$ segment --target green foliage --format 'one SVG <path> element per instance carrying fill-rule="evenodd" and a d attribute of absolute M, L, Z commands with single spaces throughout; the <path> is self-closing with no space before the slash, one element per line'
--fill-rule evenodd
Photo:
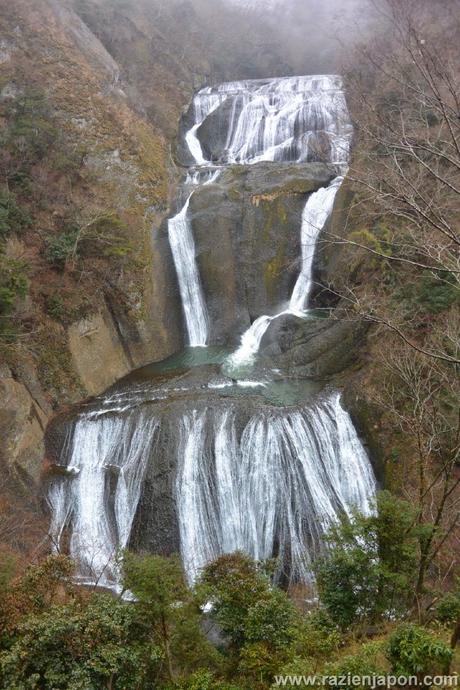
<path fill-rule="evenodd" d="M 221 627 L 224 633 L 228 635 L 233 645 L 238 648 L 246 642 L 246 627 L 249 610 L 259 601 L 267 597 L 270 589 L 270 582 L 259 566 L 251 559 L 240 552 L 222 556 L 205 568 L 198 589 L 202 602 L 211 601 L 213 605 L 211 614 Z"/>
<path fill-rule="evenodd" d="M 71 260 L 76 261 L 85 257 L 101 257 L 122 259 L 134 251 L 128 238 L 128 226 L 115 214 L 103 213 L 87 220 L 78 214 L 73 218 L 65 222 L 64 226 L 59 234 L 47 236 L 45 255 L 50 263 L 59 269 L 63 270 L 67 262 Z"/>
<path fill-rule="evenodd" d="M 22 161 L 24 165 L 30 165 L 46 156 L 59 137 L 59 131 L 54 121 L 54 117 L 45 94 L 39 89 L 27 85 L 19 96 L 8 105 L 6 115 L 8 126 L 3 142 L 17 161 Z"/>
<path fill-rule="evenodd" d="M 18 205 L 15 195 L 3 188 L 0 188 L 0 239 L 5 239 L 9 234 L 14 233 L 19 234 L 27 227 L 31 225 L 31 219 L 29 215 L 23 208 Z"/>
<path fill-rule="evenodd" d="M 381 617 L 400 615 L 406 613 L 412 589 L 417 560 L 417 534 L 411 527 L 414 521 L 413 509 L 408 503 L 394 497 L 388 492 L 382 492 L 377 496 L 377 514 L 366 517 L 357 513 L 349 520 L 344 520 L 339 526 L 332 529 L 328 539 L 330 547 L 327 552 L 316 564 L 317 579 L 320 598 L 333 620 L 342 628 L 355 624 L 377 621 Z"/>
<path fill-rule="evenodd" d="M 78 230 L 75 228 L 71 228 L 57 235 L 48 236 L 46 240 L 46 246 L 45 255 L 47 260 L 56 267 L 62 270 L 69 259 L 76 256 Z"/>
<path fill-rule="evenodd" d="M 115 259 L 122 259 L 132 253 L 133 249 L 129 236 L 129 228 L 116 213 L 101 212 L 88 220 L 83 217 L 75 219 L 76 224 L 79 229 L 79 244 L 78 249 L 79 255 L 89 257 L 93 256 L 110 258 Z"/>
<path fill-rule="evenodd" d="M 38 565 L 30 566 L 19 579 L 12 580 L 8 564 L 1 572 L 4 591 L 0 591 L 0 686 L 13 690 L 110 690 L 265 690 L 272 686 L 275 675 L 358 676 L 385 675 L 390 665 L 396 675 L 447 673 L 452 653 L 445 643 L 425 628 L 406 624 L 396 629 L 387 640 L 358 643 L 354 640 L 350 649 L 345 647 L 351 638 L 340 631 L 330 614 L 322 607 L 304 615 L 296 609 L 285 593 L 273 587 L 266 571 L 270 569 L 238 553 L 221 557 L 207 567 L 195 592 L 185 585 L 178 559 L 127 554 L 123 556 L 124 583 L 135 596 L 130 603 L 106 594 L 83 592 L 71 584 L 73 565 L 65 556 L 50 556 Z M 203 618 L 199 602 L 202 595 L 211 596 L 214 608 L 208 616 L 222 621 L 232 644 L 219 653 L 206 639 L 201 629 Z M 381 553 L 389 565 L 397 555 L 392 542 L 381 544 Z M 389 500 L 386 496 L 381 510 L 383 525 L 388 520 Z M 232 635 L 232 625 L 237 625 L 237 644 Z M 235 615 L 237 609 L 243 617 L 241 624 Z"/>
<path fill-rule="evenodd" d="M 28 282 L 26 273 L 27 265 L 25 262 L 9 258 L 0 254 L 0 265 L 1 269 L 0 278 L 0 314 L 7 314 L 11 312 L 18 299 L 22 299 L 26 296 L 28 288 Z"/>
<path fill-rule="evenodd" d="M 124 584 L 136 597 L 135 608 L 137 612 L 137 619 L 144 635 L 162 650 L 164 662 L 160 670 L 163 678 L 173 682 L 177 671 L 181 673 L 195 671 L 204 666 L 211 667 L 219 663 L 218 654 L 207 641 L 200 627 L 200 611 L 195 605 L 190 591 L 185 585 L 182 568 L 179 560 L 174 558 L 164 558 L 157 556 L 137 556 L 126 552 L 123 559 Z"/>
<path fill-rule="evenodd" d="M 248 610 L 244 628 L 246 642 L 252 643 L 263 642 L 275 649 L 288 648 L 296 637 L 297 613 L 293 604 L 289 600 L 284 592 L 278 589 L 272 589 L 261 599 L 255 602 Z"/>
<path fill-rule="evenodd" d="M 10 318 L 19 302 L 25 298 L 28 292 L 28 280 L 27 276 L 28 266 L 24 261 L 12 258 L 0 253 L 0 339 L 9 341 L 14 339 L 16 333 Z"/>
<path fill-rule="evenodd" d="M 47 313 L 54 319 L 58 321 L 64 321 L 66 314 L 66 309 L 62 297 L 58 294 L 52 294 L 46 297 L 45 304 Z"/>
<path fill-rule="evenodd" d="M 432 314 L 437 314 L 449 308 L 454 302 L 458 301 L 460 294 L 458 283 L 453 275 L 446 274 L 442 277 L 425 271 L 417 285 L 416 300 L 425 311 Z"/>
<path fill-rule="evenodd" d="M 153 621 L 163 617 L 167 620 L 174 617 L 175 604 L 187 597 L 187 590 L 184 580 L 182 568 L 179 560 L 175 558 L 165 558 L 158 556 L 137 556 L 128 552 L 123 556 L 124 586 L 134 594 L 138 601 L 138 605 L 144 612 L 147 617 Z"/>
<path fill-rule="evenodd" d="M 460 618 L 460 592 L 456 591 L 457 592 L 449 592 L 443 596 L 441 600 L 438 603 L 436 609 L 436 617 L 440 622 L 449 624 L 453 623 Z"/>
<path fill-rule="evenodd" d="M 437 274 L 433 271 L 421 271 L 419 275 L 411 282 L 405 281 L 403 285 L 394 291 L 394 298 L 398 303 L 402 303 L 404 312 L 408 314 L 420 313 L 425 314 L 437 314 L 446 310 L 459 300 L 460 296 L 460 290 L 457 279 L 454 275 L 446 273 L 442 273 Z"/>
<path fill-rule="evenodd" d="M 266 563 L 257 564 L 241 552 L 222 556 L 205 568 L 200 582 L 196 588 L 201 601 L 209 601 L 213 604 L 209 616 L 216 621 L 230 642 L 230 655 L 233 666 L 254 686 L 254 682 L 269 682 L 275 672 L 293 655 L 294 645 L 300 630 L 300 615 L 285 593 L 271 585 L 269 574 L 272 566 Z"/>
<path fill-rule="evenodd" d="M 413 675 L 442 674 L 448 672 L 453 652 L 444 642 L 423 627 L 411 624 L 403 624 L 390 636 L 387 653 L 393 672 L 399 675 Z"/>
<path fill-rule="evenodd" d="M 22 196 L 33 197 L 37 206 L 47 199 L 47 193 L 35 181 L 34 166 L 46 160 L 48 169 L 53 173 L 74 180 L 78 178 L 85 153 L 82 147 L 70 145 L 45 92 L 33 85 L 25 83 L 16 97 L 0 105 L 0 115 L 5 125 L 0 132 L 0 170 L 8 181 L 9 186 Z"/>
<path fill-rule="evenodd" d="M 318 662 L 327 660 L 336 652 L 342 641 L 343 637 L 336 624 L 324 608 L 318 608 L 307 616 L 303 618 L 296 642 L 299 654 L 306 658 L 314 659 Z"/>
<path fill-rule="evenodd" d="M 242 690 L 236 686 L 217 679 L 215 675 L 210 671 L 206 669 L 200 669 L 178 685 L 174 686 L 180 690 Z"/>
<path fill-rule="evenodd" d="M 387 671 L 383 650 L 383 643 L 379 642 L 367 642 L 362 645 L 357 653 L 343 656 L 335 662 L 326 664 L 323 670 L 323 674 L 327 676 L 331 676 L 336 678 L 341 677 L 384 675 Z M 357 687 L 369 687 L 365 680 L 361 686 L 354 684 L 340 686 L 348 690 Z"/>
<path fill-rule="evenodd" d="M 71 576 L 73 569 L 73 564 L 70 559 L 65 556 L 49 556 L 38 565 L 32 565 L 27 568 L 19 584 L 19 589 L 27 599 L 29 610 L 36 612 L 43 611 L 48 605 L 51 597 L 63 580 Z"/>
<path fill-rule="evenodd" d="M 32 565 L 27 568 L 22 577 L 18 580 L 4 581 L 8 586 L 0 600 L 0 647 L 13 639 L 17 632 L 17 625 L 27 616 L 40 614 L 52 604 L 57 593 L 71 573 L 72 569 L 72 564 L 68 558 L 61 556 L 50 556 L 38 565 Z M 7 575 L 9 569 L 7 565 L 7 571 L 2 574 Z"/>
<path fill-rule="evenodd" d="M 94 304 L 90 302 L 90 297 L 83 292 L 76 294 L 75 291 L 64 286 L 54 286 L 50 287 L 44 288 L 43 292 L 44 304 L 47 314 L 54 320 L 64 325 L 68 325 L 87 316 L 94 311 Z"/>
<path fill-rule="evenodd" d="M 14 690 L 43 687 L 58 690 L 98 690 L 102 688 L 137 689 L 145 676 L 146 666 L 150 667 L 161 658 L 160 651 L 132 641 L 138 637 L 134 609 L 106 594 L 93 597 L 87 606 L 76 603 L 52 607 L 39 615 L 31 615 L 19 626 L 17 639 L 8 650 L 0 655 L 0 676 L 4 686 Z"/>

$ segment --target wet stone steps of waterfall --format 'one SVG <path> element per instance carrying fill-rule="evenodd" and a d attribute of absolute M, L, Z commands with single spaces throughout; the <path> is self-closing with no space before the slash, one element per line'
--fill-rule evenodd
<path fill-rule="evenodd" d="M 333 351 L 338 338 L 348 343 L 346 327 L 328 316 L 331 308 L 312 310 L 316 250 L 322 230 L 330 222 L 346 170 L 352 134 L 340 77 L 331 75 L 235 82 L 205 88 L 197 93 L 182 123 L 178 155 L 184 167 L 183 185 L 178 191 L 178 209 L 168 222 L 168 236 L 183 316 L 184 349 L 167 359 L 136 370 L 102 394 L 55 418 L 46 436 L 48 467 L 45 488 L 51 516 L 50 535 L 55 548 L 67 550 L 77 563 L 79 580 L 115 588 L 120 577 L 117 555 L 124 547 L 167 555 L 180 552 L 190 583 L 207 563 L 221 554 L 241 550 L 258 559 L 278 557 L 277 579 L 281 582 L 311 582 L 312 561 L 322 548 L 324 531 L 355 508 L 370 512 L 376 484 L 369 458 L 331 380 L 333 367 L 324 355 Z M 296 200 L 287 216 L 282 206 L 277 209 L 286 219 L 284 242 L 296 248 L 297 257 L 282 288 L 284 294 L 265 301 L 261 312 L 246 286 L 248 271 L 258 279 L 258 254 L 239 262 L 245 213 L 254 219 L 249 239 L 280 197 Z M 222 240 L 226 252 L 234 253 L 235 287 L 220 282 L 218 269 L 211 281 L 206 271 L 203 231 L 196 226 L 196 215 L 207 201 L 216 205 L 203 211 L 214 215 L 211 255 Z M 218 332 L 219 312 L 227 313 L 230 292 L 237 301 L 230 330 Z M 298 356 L 310 362 L 299 376 Z M 299 339 L 311 348 L 311 358 L 298 345 Z M 232 203 L 238 207 L 238 219 L 228 212 Z"/>

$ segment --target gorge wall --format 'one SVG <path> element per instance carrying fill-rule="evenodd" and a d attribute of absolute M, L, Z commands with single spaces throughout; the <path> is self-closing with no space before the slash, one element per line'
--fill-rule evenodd
<path fill-rule="evenodd" d="M 34 421 L 38 409 L 45 423 L 59 407 L 100 391 L 137 366 L 173 353 L 181 344 L 180 304 L 163 223 L 169 204 L 168 184 L 178 176 L 169 150 L 177 135 L 179 119 L 195 88 L 212 81 L 291 72 L 272 31 L 260 14 L 222 3 L 159 2 L 114 3 L 106 0 L 22 0 L 1 4 L 0 119 L 4 142 L 1 175 L 16 206 L 30 219 L 20 225 L 13 219 L 0 251 L 9 267 L 20 261 L 28 294 L 15 300 L 11 321 L 14 339 L 1 335 L 3 401 L 0 413 L 2 439 L 1 458 L 14 472 L 17 467 L 22 477 L 39 477 L 43 435 Z M 99 241 L 85 240 L 77 257 L 71 246 L 80 228 L 93 227 Z M 36 452 L 23 454 L 31 424 Z M 26 405 L 16 405 L 9 391 L 19 386 Z M 116 229 L 116 244 L 110 248 L 101 235 Z"/>
<path fill-rule="evenodd" d="M 169 239 L 167 217 L 182 207 L 183 195 L 194 188 L 192 169 L 189 188 L 175 195 L 180 169 L 196 163 L 183 135 L 190 131 L 193 103 L 181 121 L 180 135 L 170 152 L 181 114 L 196 87 L 213 77 L 233 76 L 234 64 L 216 63 L 218 51 L 202 53 L 198 41 L 186 40 L 187 61 L 180 59 L 181 32 L 173 33 L 175 5 L 161 16 L 141 4 L 123 10 L 105 2 L 21 0 L 2 15 L 3 43 L 0 105 L 8 152 L 2 163 L 16 201 L 34 220 L 5 239 L 5 256 L 25 263 L 29 292 L 13 313 L 20 335 L 3 348 L 0 381 L 0 459 L 28 491 L 39 489 L 43 467 L 63 463 L 61 420 L 56 411 L 103 390 L 149 362 L 164 360 L 188 343 L 180 295 Z M 299 275 L 302 246 L 299 230 L 307 197 L 334 179 L 329 139 L 322 133 L 328 123 L 317 122 L 314 141 L 297 140 L 269 153 L 255 151 L 249 166 L 242 151 L 235 144 L 226 151 L 228 119 L 238 117 L 240 105 L 226 105 L 203 122 L 196 134 L 203 153 L 219 171 L 219 180 L 197 187 L 190 200 L 188 219 L 195 242 L 196 262 L 212 331 L 211 345 L 227 349 L 236 347 L 243 332 L 262 315 L 282 311 Z M 259 342 L 262 366 L 280 370 L 295 382 L 286 387 L 281 380 L 263 382 L 259 404 L 297 404 L 355 362 L 364 336 L 363 328 L 339 320 L 315 319 L 305 322 L 288 314 L 273 321 Z M 176 472 L 177 439 L 167 432 L 169 413 L 165 409 L 158 448 L 164 448 L 164 459 L 146 475 L 144 489 L 138 493 L 139 511 L 125 514 L 124 542 L 166 553 L 177 550 L 180 539 L 172 479 Z M 202 363 L 212 380 L 195 377 L 186 395 L 193 396 L 234 385 L 231 396 L 245 387 L 219 378 L 223 352 L 208 355 Z M 246 56 L 237 68 L 249 77 L 291 70 L 277 58 L 275 46 L 272 55 Z M 254 422 L 258 406 L 241 401 L 226 422 L 240 434 Z M 44 148 L 19 165 L 21 175 L 16 182 L 18 127 L 28 146 Z M 315 277 L 330 283 L 330 260 L 316 255 Z M 185 356 L 170 367 L 181 377 L 196 361 Z M 341 190 L 328 223 L 340 224 Z M 312 305 L 328 309 L 334 300 L 316 297 L 313 288 Z M 132 375 L 135 380 L 164 375 L 148 368 Z M 39 139 L 30 133 L 27 117 L 38 123 Z M 113 543 L 113 522 L 106 530 L 106 549 Z M 204 31 L 197 15 L 188 17 L 198 32 Z M 203 400 L 202 414 L 209 418 L 208 401 Z M 187 420 L 182 400 L 175 409 Z M 135 502 L 128 486 L 123 501 Z M 236 444 L 232 458 L 238 458 L 243 450 Z M 290 451 L 280 445 L 280 462 Z M 299 394 L 297 379 L 308 377 Z M 48 424 L 50 429 L 46 449 L 44 435 Z M 225 539 L 213 536 L 215 545 Z"/>

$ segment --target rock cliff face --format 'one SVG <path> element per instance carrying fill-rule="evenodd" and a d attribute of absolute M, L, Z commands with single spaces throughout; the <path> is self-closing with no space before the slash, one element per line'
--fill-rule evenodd
<path fill-rule="evenodd" d="M 2 457 L 10 468 L 23 468 L 36 481 L 43 440 L 38 422 L 31 422 L 38 447 L 30 455 L 13 449 L 31 447 L 29 425 L 7 421 L 23 419 L 27 405 L 22 363 L 27 361 L 35 384 L 30 404 L 37 406 L 37 397 L 47 402 L 39 420 L 42 427 L 60 406 L 99 392 L 137 366 L 166 357 L 182 346 L 182 315 L 164 222 L 169 206 L 168 181 L 177 178 L 170 152 L 182 113 L 195 89 L 204 83 L 236 76 L 251 77 L 288 70 L 275 50 L 268 53 L 259 41 L 246 40 L 267 31 L 264 22 L 232 6 L 174 1 L 167 3 L 145 0 L 134 3 L 115 3 L 110 0 L 20 0 L 2 6 L 0 60 L 0 130 L 7 145 L 1 158 L 0 187 L 8 179 L 8 189 L 32 222 L 20 232 L 13 227 L 4 244 L 0 236 L 0 255 L 24 262 L 29 295 L 17 304 L 12 319 L 21 337 L 1 348 L 0 357 L 11 374 L 2 378 L 9 391 L 0 402 L 0 437 L 3 441 Z M 104 237 L 94 246 L 94 236 L 80 244 L 79 256 L 71 245 L 78 233 L 94 226 L 99 234 L 107 216 L 115 220 L 114 229 L 123 228 L 112 248 Z M 203 239 L 202 261 L 224 261 L 230 235 L 208 252 L 206 232 L 197 228 Z M 245 309 L 249 315 L 254 308 L 235 298 L 222 324 L 221 332 L 228 331 L 236 309 Z M 220 282 L 210 266 L 207 279 L 210 288 Z M 276 301 L 276 292 L 267 276 L 267 294 Z M 212 37 L 203 16 L 217 28 Z M 243 177 L 235 194 L 243 194 Z M 242 213 L 237 202 L 231 212 Z"/>
<path fill-rule="evenodd" d="M 1 349 L 2 367 L 0 410 L 1 459 L 27 482 L 38 483 L 43 452 L 43 433 L 49 420 L 63 406 L 97 394 L 138 367 L 166 358 L 181 348 L 185 339 L 178 287 L 167 236 L 166 217 L 170 215 L 168 181 L 176 181 L 179 174 L 169 151 L 172 145 L 179 164 L 191 162 L 181 136 L 174 142 L 181 115 L 197 86 L 217 75 L 221 80 L 233 76 L 234 64 L 219 63 L 217 45 L 211 44 L 202 52 L 199 38 L 204 30 L 198 14 L 175 3 L 162 9 L 144 2 L 124 6 L 103 0 L 18 0 L 3 12 L 0 90 L 1 127 L 6 136 L 14 132 L 24 112 L 55 138 L 21 175 L 28 183 L 10 181 L 10 187 L 33 221 L 20 234 L 13 231 L 0 252 L 25 262 L 30 293 L 13 316 L 21 327 L 20 338 Z M 308 195 L 331 180 L 334 171 L 322 164 L 272 166 L 262 163 L 249 166 L 233 165 L 212 185 L 201 187 L 191 198 L 190 217 L 197 248 L 197 260 L 211 320 L 213 344 L 236 345 L 242 330 L 261 314 L 277 312 L 292 290 L 298 271 L 300 217 Z M 362 333 L 342 324 L 307 324 L 281 320 L 270 327 L 263 341 L 263 353 L 291 373 L 324 379 L 348 366 Z M 241 62 L 241 76 L 260 76 L 285 70 L 275 54 Z M 199 135 L 210 158 L 223 147 L 218 116 L 208 118 Z M 123 228 L 114 245 L 112 235 L 85 239 L 76 247 L 65 245 L 94 227 L 99 234 L 111 218 L 110 232 Z M 322 280 L 332 282 L 338 255 L 331 252 L 317 261 Z M 10 176 L 15 153 L 8 152 L 0 172 Z M 50 247 L 68 254 L 52 263 Z M 27 111 L 29 101 L 46 104 L 38 111 Z M 182 119 L 181 132 L 188 127 L 189 110 Z"/>
<path fill-rule="evenodd" d="M 41 395 L 37 396 L 37 392 L 29 390 L 25 384 L 15 379 L 11 371 L 4 365 L 0 370 L 0 426 L 2 442 L 0 446 L 0 462 L 15 466 L 21 477 L 29 486 L 33 482 L 38 484 L 44 455 L 44 434 L 51 410 L 49 406 Z"/>
<path fill-rule="evenodd" d="M 38 482 L 43 453 L 43 431 L 55 408 L 90 394 L 96 394 L 137 366 L 167 357 L 181 346 L 180 309 L 168 242 L 160 227 L 168 208 L 169 144 L 160 122 L 150 121 L 141 102 L 125 91 L 126 76 L 117 60 L 75 10 L 75 3 L 50 0 L 20 0 L 2 11 L 1 26 L 7 48 L 2 52 L 0 83 L 0 124 L 6 145 L 0 172 L 17 205 L 29 220 L 21 231 L 13 225 L 0 251 L 12 267 L 23 265 L 28 284 L 28 297 L 17 305 L 13 319 L 21 337 L 6 341 L 0 332 L 1 358 L 5 363 L 1 380 L 0 417 L 1 458 L 8 466 Z M 186 88 L 164 97 L 170 102 L 169 121 L 178 118 L 189 93 Z M 70 245 L 89 230 L 90 238 L 83 240 L 78 254 Z M 50 247 L 58 248 L 61 263 L 51 258 Z M 28 363 L 29 376 L 24 376 L 24 362 Z"/>
<path fill-rule="evenodd" d="M 321 163 L 301 167 L 287 164 L 274 166 L 265 162 L 249 166 L 234 166 L 221 176 L 217 183 L 200 188 L 192 196 L 189 213 L 196 245 L 199 267 L 211 321 L 213 343 L 235 343 L 243 330 L 261 314 L 278 312 L 280 306 L 291 292 L 299 271 L 301 214 L 309 194 L 328 183 L 334 175 L 331 169 Z"/>

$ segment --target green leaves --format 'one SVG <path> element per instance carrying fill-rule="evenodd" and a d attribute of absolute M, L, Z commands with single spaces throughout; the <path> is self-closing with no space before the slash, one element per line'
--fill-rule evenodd
<path fill-rule="evenodd" d="M 31 219 L 27 211 L 18 204 L 15 195 L 4 188 L 0 188 L 0 240 L 6 239 L 8 235 L 14 233 L 19 235 L 23 230 L 31 225 Z"/>
<path fill-rule="evenodd" d="M 57 235 L 51 235 L 47 237 L 45 255 L 47 259 L 51 264 L 60 269 L 63 270 L 67 261 L 72 257 L 76 256 L 78 233 L 78 228 L 71 228 L 68 230 L 64 231 Z"/>
<path fill-rule="evenodd" d="M 21 690 L 27 688 L 52 688 L 58 690 L 99 690 L 107 687 L 110 679 L 126 690 L 138 688 L 145 671 L 145 650 L 142 645 L 131 642 L 136 627 L 133 608 L 106 595 L 98 595 L 93 597 L 87 606 L 76 603 L 51 607 L 48 611 L 30 616 L 20 625 L 17 638 L 8 651 L 0 655 L 0 675 L 5 687 Z"/>
<path fill-rule="evenodd" d="M 28 292 L 29 283 L 27 275 L 28 269 L 27 263 L 21 260 L 8 257 L 0 252 L 0 339 L 9 341 L 14 339 L 16 335 L 12 322 L 12 314 L 21 301 L 24 300 Z"/>
<path fill-rule="evenodd" d="M 393 670 L 397 675 L 421 675 L 443 673 L 448 672 L 453 652 L 445 643 L 423 627 L 411 624 L 405 624 L 397 629 L 390 637 L 387 654 Z"/>
<path fill-rule="evenodd" d="M 270 581 L 253 560 L 241 553 L 236 553 L 222 556 L 205 568 L 201 581 L 198 588 L 199 595 L 203 602 L 211 601 L 213 605 L 211 615 L 219 624 L 225 634 L 229 636 L 233 644 L 237 648 L 242 646 L 246 640 L 246 624 L 249 611 L 257 602 L 266 598 L 270 590 Z"/>
<path fill-rule="evenodd" d="M 385 491 L 379 494 L 377 500 L 377 514 L 367 517 L 357 513 L 331 530 L 329 537 L 329 549 L 316 565 L 317 582 L 321 601 L 334 621 L 342 628 L 355 624 L 375 622 L 381 618 L 403 615 L 407 611 L 416 569 L 418 550 L 418 533 L 412 526 L 414 522 L 413 508 L 405 501 L 398 499 Z"/>

